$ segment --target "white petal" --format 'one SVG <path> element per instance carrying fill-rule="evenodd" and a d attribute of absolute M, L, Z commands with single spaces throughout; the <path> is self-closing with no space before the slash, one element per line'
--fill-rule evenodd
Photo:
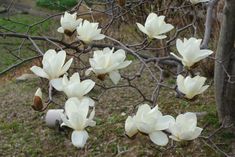
<path fill-rule="evenodd" d="M 141 31 L 147 35 L 148 35 L 148 33 L 144 26 L 142 24 L 138 23 L 136 23 L 138 27 L 140 30 Z"/>
<path fill-rule="evenodd" d="M 60 33 L 64 33 L 64 31 L 63 27 L 60 27 L 56 30 Z"/>
<path fill-rule="evenodd" d="M 72 142 L 75 147 L 82 148 L 84 147 L 89 136 L 87 132 L 85 131 L 76 131 L 76 130 L 72 132 L 71 138 Z"/>
<path fill-rule="evenodd" d="M 38 76 L 49 79 L 49 77 L 47 73 L 45 73 L 43 69 L 37 66 L 34 66 L 30 68 L 31 71 Z"/>
<path fill-rule="evenodd" d="M 80 76 L 78 72 L 74 73 L 70 78 L 70 81 L 68 82 L 73 83 L 80 83 Z"/>
<path fill-rule="evenodd" d="M 184 81 L 185 78 L 181 75 L 178 75 L 177 78 L 177 83 L 178 89 L 181 93 L 186 94 L 187 92 L 185 88 Z"/>
<path fill-rule="evenodd" d="M 71 119 L 71 114 L 74 112 L 79 112 L 78 104 L 79 105 L 80 104 L 80 100 L 74 97 L 73 98 L 69 98 L 65 103 L 65 112 L 69 119 L 70 120 L 71 120 L 70 117 Z"/>
<path fill-rule="evenodd" d="M 86 70 L 85 73 L 86 76 L 90 75 L 90 74 L 93 70 L 94 69 L 90 68 Z"/>
<path fill-rule="evenodd" d="M 152 142 L 158 145 L 163 146 L 167 145 L 168 141 L 169 141 L 167 135 L 161 131 L 155 131 L 157 132 L 150 133 L 149 136 Z"/>
<path fill-rule="evenodd" d="M 126 67 L 132 63 L 132 61 L 124 61 L 124 62 L 120 64 L 120 65 L 115 68 L 119 69 L 122 69 Z"/>
<path fill-rule="evenodd" d="M 173 117 L 169 115 L 164 115 L 166 116 L 159 117 L 156 121 L 155 129 L 158 130 L 165 130 L 169 128 L 169 124 L 175 121 Z"/>
<path fill-rule="evenodd" d="M 156 36 L 152 36 L 155 38 L 160 40 L 163 39 L 167 38 L 167 36 L 165 35 L 158 35 Z"/>
<path fill-rule="evenodd" d="M 36 92 L 35 91 L 35 96 L 37 96 L 41 98 L 42 100 L 42 93 L 41 88 L 38 88 Z"/>
<path fill-rule="evenodd" d="M 109 73 L 109 76 L 112 81 L 115 85 L 118 83 L 121 78 L 120 73 L 117 71 L 113 71 Z"/>
<path fill-rule="evenodd" d="M 203 86 L 200 90 L 198 94 L 200 94 L 204 92 L 209 86 L 210 85 L 207 85 Z"/>
<path fill-rule="evenodd" d="M 179 141 L 177 142 L 182 141 L 176 137 L 177 136 L 171 135 L 168 137 L 174 140 L 175 141 Z"/>
<path fill-rule="evenodd" d="M 73 58 L 72 58 L 68 61 L 67 62 L 62 68 L 60 72 L 60 75 L 64 74 L 66 71 L 67 73 L 67 71 L 70 67 L 73 61 Z"/>
<path fill-rule="evenodd" d="M 61 91 L 63 90 L 63 87 L 62 78 L 57 78 L 59 79 L 54 79 L 50 81 L 51 84 L 56 90 Z"/>
<path fill-rule="evenodd" d="M 129 115 L 125 122 L 125 130 L 126 134 L 130 137 L 134 136 L 138 131 L 138 130 L 132 117 L 130 116 Z"/>
<path fill-rule="evenodd" d="M 182 58 L 178 57 L 178 56 L 171 52 L 170 54 L 176 58 L 177 59 L 181 61 L 182 61 Z"/>
<path fill-rule="evenodd" d="M 105 38 L 105 35 L 101 34 L 96 35 L 93 39 L 94 40 L 101 40 Z"/>
<path fill-rule="evenodd" d="M 89 79 L 82 81 L 81 84 L 81 89 L 78 90 L 84 91 L 83 92 L 82 91 L 83 95 L 85 95 L 92 90 L 95 85 L 95 82 Z"/>

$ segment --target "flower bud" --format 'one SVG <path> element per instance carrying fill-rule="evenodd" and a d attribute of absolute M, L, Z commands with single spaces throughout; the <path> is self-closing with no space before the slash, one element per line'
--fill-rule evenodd
<path fill-rule="evenodd" d="M 38 88 L 34 96 L 33 103 L 33 105 L 31 107 L 36 111 L 41 111 L 43 109 L 42 94 L 41 90 L 42 89 Z"/>

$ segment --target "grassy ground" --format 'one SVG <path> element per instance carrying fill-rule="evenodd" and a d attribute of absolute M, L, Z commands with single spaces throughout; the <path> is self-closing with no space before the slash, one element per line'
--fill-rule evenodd
<path fill-rule="evenodd" d="M 171 147 L 171 143 L 166 147 L 158 147 L 151 142 L 148 137 L 138 134 L 135 139 L 130 139 L 125 136 L 124 131 L 124 125 L 126 117 L 137 110 L 133 108 L 143 100 L 133 89 L 127 88 L 113 89 L 107 92 L 110 94 L 104 94 L 96 105 L 96 114 L 95 119 L 97 126 L 87 129 L 90 136 L 84 149 L 79 150 L 72 146 L 69 135 L 64 132 L 47 128 L 44 121 L 45 113 L 39 113 L 32 110 L 31 107 L 33 95 L 38 86 L 42 83 L 39 79 L 29 81 L 25 82 L 8 81 L 1 85 L 0 92 L 1 101 L 0 106 L 0 156 L 79 156 L 152 156 L 175 157 L 187 156 L 188 157 L 223 157 L 220 153 L 215 151 L 209 146 L 205 142 L 202 138 L 186 143 L 176 143 L 176 148 L 166 149 Z M 199 126 L 202 127 L 206 126 L 202 135 L 207 136 L 219 127 L 215 106 L 213 91 L 213 86 L 205 94 L 200 96 L 194 101 L 188 101 L 176 98 L 174 92 L 164 89 L 161 92 L 158 103 L 162 113 L 175 115 L 186 111 L 205 112 L 209 113 L 206 116 L 199 118 Z M 231 143 L 234 135 L 230 130 L 225 130 L 215 135 L 213 140 L 224 152 L 231 152 Z M 147 73 L 146 73 L 135 82 L 146 95 L 150 96 L 153 86 Z M 59 101 L 62 102 L 63 97 L 60 92 L 53 96 Z M 101 90 L 97 87 L 90 93 L 93 95 L 99 95 Z M 136 63 L 126 70 L 131 73 L 138 64 Z M 167 79 L 166 83 L 174 84 L 174 80 Z M 58 108 L 58 106 L 53 105 L 49 108 Z M 104 84 L 111 84 L 108 79 Z M 122 80 L 121 84 L 126 83 Z"/>
<path fill-rule="evenodd" d="M 21 59 L 24 59 L 35 56 L 37 52 L 32 51 L 33 47 L 29 41 L 28 40 L 13 38 L 0 38 L 0 50 L 1 48 L 0 55 L 1 55 L 0 60 L 0 71 L 1 71 L 12 65 L 17 63 L 21 61 Z M 25 14 L 18 14 L 10 16 L 10 21 L 6 18 L 0 18 L 0 25 L 10 30 L 20 33 L 26 33 L 28 30 L 28 26 L 43 19 L 43 18 Z M 47 35 L 48 32 L 51 32 L 53 34 L 52 30 L 56 30 L 55 27 L 56 23 L 51 21 L 47 21 L 39 25 L 32 27 L 28 33 L 35 36 L 38 35 Z M 41 48 L 45 47 L 43 42 L 37 42 L 37 44 L 39 44 Z M 21 46 L 22 42 L 24 44 Z"/>

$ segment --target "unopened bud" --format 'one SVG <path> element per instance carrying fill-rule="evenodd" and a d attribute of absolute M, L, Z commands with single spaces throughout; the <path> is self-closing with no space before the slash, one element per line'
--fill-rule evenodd
<path fill-rule="evenodd" d="M 31 107 L 36 111 L 41 111 L 43 109 L 42 94 L 41 90 L 42 89 L 38 88 L 34 96 L 33 103 L 33 105 Z"/>

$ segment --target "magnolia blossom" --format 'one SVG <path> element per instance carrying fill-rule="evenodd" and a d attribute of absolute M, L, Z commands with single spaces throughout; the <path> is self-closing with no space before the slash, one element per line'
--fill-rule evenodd
<path fill-rule="evenodd" d="M 64 16 L 62 16 L 60 21 L 61 25 L 62 26 L 58 28 L 57 31 L 61 33 L 64 33 L 68 35 L 72 35 L 72 34 L 76 29 L 76 28 L 82 21 L 82 19 L 81 18 L 77 19 L 77 13 L 71 14 L 70 14 L 67 12 L 65 12 Z"/>
<path fill-rule="evenodd" d="M 150 38 L 163 39 L 167 37 L 166 35 L 162 35 L 167 32 L 168 32 L 174 28 L 174 26 L 170 24 L 168 24 L 164 21 L 165 17 L 166 16 L 158 16 L 158 15 L 154 13 L 150 13 L 147 18 L 144 27 L 142 24 L 138 23 L 137 24 L 138 28 Z"/>
<path fill-rule="evenodd" d="M 161 112 L 158 110 L 158 106 L 157 106 L 152 109 L 151 108 L 149 105 L 145 104 L 144 104 L 139 107 L 137 112 L 135 116 L 131 117 L 132 116 L 128 116 L 125 123 L 125 128 L 126 134 L 130 137 L 134 136 L 139 131 L 143 133 L 148 134 L 152 142 L 156 143 L 155 144 L 163 146 L 167 144 L 168 143 L 168 139 L 167 135 L 163 132 L 161 131 L 168 129 L 170 122 L 174 122 L 174 118 L 172 116 L 168 115 L 163 116 Z"/>
<path fill-rule="evenodd" d="M 95 82 L 89 79 L 81 81 L 80 82 L 80 78 L 79 73 L 74 73 L 70 78 L 69 80 L 65 74 L 63 77 L 64 78 L 60 78 L 52 80 L 51 83 L 54 88 L 59 91 L 63 91 L 69 98 L 74 97 L 80 98 L 80 99 L 85 95 L 90 92 L 95 85 Z"/>
<path fill-rule="evenodd" d="M 77 27 L 78 40 L 79 39 L 86 43 L 89 43 L 94 40 L 100 40 L 105 38 L 105 35 L 101 34 L 101 29 L 98 29 L 98 23 L 90 23 L 89 21 L 85 20 Z"/>
<path fill-rule="evenodd" d="M 203 129 L 199 127 L 197 127 L 197 118 L 195 113 L 188 112 L 183 114 L 178 115 L 175 122 L 171 122 L 169 126 L 169 131 L 170 131 L 172 135 L 169 137 L 176 141 L 187 140 L 192 140 L 198 137 Z"/>
<path fill-rule="evenodd" d="M 66 53 L 65 51 L 59 51 L 57 54 L 55 50 L 51 49 L 50 49 L 43 55 L 43 59 L 42 62 L 43 68 L 36 66 L 31 67 L 31 69 L 30 70 L 37 75 L 41 77 L 46 78 L 50 80 L 55 79 L 64 74 L 69 68 L 73 60 L 72 57 L 65 65 Z"/>
<path fill-rule="evenodd" d="M 184 41 L 177 39 L 176 43 L 176 47 L 179 53 L 182 57 L 179 57 L 173 53 L 171 53 L 172 55 L 181 61 L 184 66 L 189 67 L 190 67 L 197 62 L 207 57 L 211 54 L 213 53 L 213 51 L 205 49 L 201 50 L 200 51 L 200 47 L 202 39 L 198 39 L 191 37 L 193 38 L 188 39 L 184 38 Z"/>
<path fill-rule="evenodd" d="M 90 106 L 94 105 L 92 104 L 90 104 L 90 100 L 86 98 L 84 98 L 81 100 L 80 100 L 76 98 L 71 98 L 67 100 L 65 104 L 65 114 L 61 114 L 61 118 L 63 122 L 61 125 L 62 126 L 66 126 L 71 128 L 75 131 L 73 131 L 71 136 L 71 140 L 74 146 L 75 146 L 79 148 L 85 147 L 84 146 L 88 138 L 89 137 L 87 132 L 85 129 L 86 127 L 91 126 L 91 127 L 96 125 L 96 123 L 93 119 L 95 114 L 95 110 L 94 106 L 88 117 L 88 115 Z"/>
<path fill-rule="evenodd" d="M 94 53 L 93 58 L 90 58 L 89 60 L 91 67 L 86 72 L 87 76 L 92 70 L 97 76 L 104 76 L 107 74 L 109 74 L 109 76 L 114 84 L 117 84 L 121 78 L 120 74 L 118 70 L 126 67 L 130 64 L 131 64 L 132 61 L 125 61 L 126 55 L 124 50 L 120 49 L 114 52 L 114 48 L 112 49 L 108 48 L 104 48 L 103 50 L 94 51 Z"/>
<path fill-rule="evenodd" d="M 191 0 L 189 1 L 193 4 L 195 4 L 203 2 L 208 2 L 210 0 Z"/>
<path fill-rule="evenodd" d="M 177 78 L 177 82 L 178 90 L 184 94 L 186 98 L 191 99 L 196 95 L 200 94 L 206 90 L 209 86 L 210 85 L 207 85 L 203 86 L 206 80 L 206 78 L 204 77 L 196 76 L 192 78 L 189 76 L 188 75 L 185 79 L 182 75 L 178 75 Z"/>

